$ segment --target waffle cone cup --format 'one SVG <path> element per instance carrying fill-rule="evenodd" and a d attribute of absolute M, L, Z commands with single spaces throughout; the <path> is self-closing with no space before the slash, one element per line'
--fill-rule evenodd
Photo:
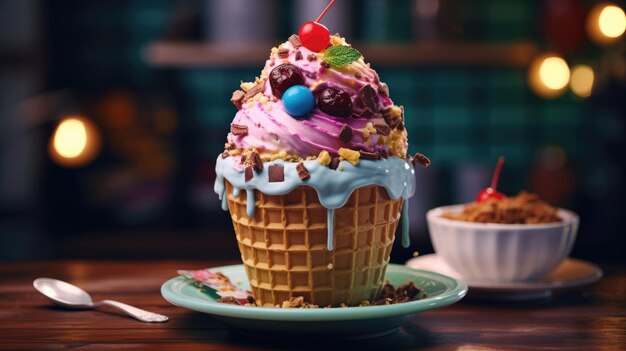
<path fill-rule="evenodd" d="M 299 187 L 284 195 L 267 195 L 255 189 L 255 212 L 253 218 L 246 215 L 247 197 L 243 189 L 237 197 L 233 197 L 233 186 L 225 180 L 227 200 L 239 248 L 254 298 L 259 306 L 273 307 L 296 297 L 303 297 L 304 301 L 321 306 L 356 305 L 365 300 L 373 301 L 380 293 L 391 251 L 402 206 L 402 199 L 392 200 L 384 188 L 372 185 L 356 189 L 343 207 L 335 210 L 334 223 L 334 250 L 327 251 L 327 210 L 319 201 L 316 191 L 310 187 Z"/>

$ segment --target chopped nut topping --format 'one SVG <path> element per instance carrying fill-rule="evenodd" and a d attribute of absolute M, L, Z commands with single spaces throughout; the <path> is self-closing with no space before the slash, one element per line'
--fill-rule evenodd
<path fill-rule="evenodd" d="M 327 151 L 323 150 L 324 151 L 321 151 L 317 158 L 317 160 L 320 164 L 325 165 L 329 165 L 331 161 L 331 159 L 330 155 Z"/>
<path fill-rule="evenodd" d="M 355 166 L 359 164 L 360 155 L 360 151 L 353 150 L 346 148 L 340 148 L 338 151 L 339 155 L 344 159 L 348 161 Z"/>
<path fill-rule="evenodd" d="M 263 90 L 263 86 L 262 82 L 259 82 L 256 84 L 247 91 L 244 98 L 244 101 L 249 99 L 262 92 Z"/>

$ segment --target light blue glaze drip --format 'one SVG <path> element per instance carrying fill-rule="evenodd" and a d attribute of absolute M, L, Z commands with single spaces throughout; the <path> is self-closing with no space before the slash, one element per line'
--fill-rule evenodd
<path fill-rule="evenodd" d="M 360 160 L 359 165 L 355 166 L 346 161 L 341 161 L 338 170 L 333 170 L 321 164 L 315 160 L 303 161 L 310 174 L 310 178 L 306 180 L 300 179 L 296 168 L 297 163 L 280 160 L 265 162 L 262 171 L 254 173 L 254 177 L 250 181 L 245 182 L 244 172 L 236 168 L 235 158 L 230 157 L 224 158 L 218 156 L 216 164 L 216 172 L 217 176 L 214 186 L 214 191 L 221 196 L 223 205 L 225 202 L 225 187 L 224 180 L 227 179 L 234 187 L 233 195 L 245 189 L 248 197 L 247 204 L 247 215 L 253 217 L 255 204 L 253 190 L 257 189 L 265 194 L 272 195 L 285 195 L 298 186 L 309 186 L 316 190 L 320 202 L 325 208 L 332 210 L 343 207 L 354 190 L 358 188 L 370 185 L 377 185 L 385 188 L 390 198 L 395 200 L 401 197 L 405 200 L 402 213 L 403 219 L 402 223 L 403 243 L 408 242 L 408 199 L 413 196 L 415 189 L 414 169 L 411 163 L 397 157 L 378 160 Z M 268 172 L 269 166 L 277 164 L 284 165 L 284 182 L 269 182 Z M 328 249 L 332 251 L 332 240 L 334 219 L 329 210 L 328 227 Z"/>
<path fill-rule="evenodd" d="M 409 203 L 408 199 L 404 199 L 403 201 L 402 212 L 402 226 L 401 230 L 402 236 L 402 246 L 407 249 L 410 245 L 409 226 L 409 217 L 408 213 L 409 207 Z"/>
<path fill-rule="evenodd" d="M 239 196 L 241 191 L 241 189 L 237 188 L 233 188 L 233 197 L 235 197 L 235 198 Z"/>
<path fill-rule="evenodd" d="M 327 248 L 328 251 L 332 251 L 333 249 L 334 235 L 334 217 L 335 209 L 328 209 L 327 212 Z"/>
<path fill-rule="evenodd" d="M 248 217 L 253 217 L 255 212 L 255 202 L 254 189 L 246 189 L 247 195 L 247 202 L 246 213 Z"/>
<path fill-rule="evenodd" d="M 224 190 L 223 192 L 219 194 L 219 196 L 221 200 L 221 206 L 224 211 L 228 211 L 228 207 L 227 198 Z"/>

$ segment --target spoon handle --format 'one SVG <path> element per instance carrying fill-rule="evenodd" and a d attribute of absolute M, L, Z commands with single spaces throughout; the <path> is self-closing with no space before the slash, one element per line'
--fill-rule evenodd
<path fill-rule="evenodd" d="M 144 322 L 166 322 L 169 318 L 163 315 L 158 314 L 137 308 L 117 301 L 108 300 L 104 300 L 94 304 L 94 306 L 107 305 L 115 308 L 120 310 L 137 319 Z"/>

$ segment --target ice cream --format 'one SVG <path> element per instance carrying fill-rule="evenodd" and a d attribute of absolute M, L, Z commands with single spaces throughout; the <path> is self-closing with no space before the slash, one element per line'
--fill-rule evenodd
<path fill-rule="evenodd" d="M 241 83 L 241 89 L 233 93 L 232 101 L 239 110 L 233 119 L 224 152 L 217 158 L 215 190 L 221 199 L 223 210 L 230 210 L 242 255 L 257 303 L 272 306 L 300 293 L 309 302 L 322 305 L 343 303 L 354 304 L 377 295 L 381 285 L 398 221 L 402 217 L 402 242 L 405 247 L 409 246 L 408 225 L 408 200 L 414 193 L 414 162 L 429 163 L 425 157 L 408 157 L 403 107 L 395 105 L 389 96 L 389 89 L 360 54 L 338 35 L 330 36 L 330 46 L 316 53 L 301 45 L 298 35 L 293 35 L 287 41 L 272 49 L 261 75 L 252 82 Z M 339 288 L 338 260 L 353 260 L 345 269 L 352 285 Z M 316 282 L 315 272 L 322 272 L 330 282 Z M 321 231 L 326 235 L 324 253 L 318 246 Z M 296 272 L 304 272 L 308 278 L 296 279 Z"/>

